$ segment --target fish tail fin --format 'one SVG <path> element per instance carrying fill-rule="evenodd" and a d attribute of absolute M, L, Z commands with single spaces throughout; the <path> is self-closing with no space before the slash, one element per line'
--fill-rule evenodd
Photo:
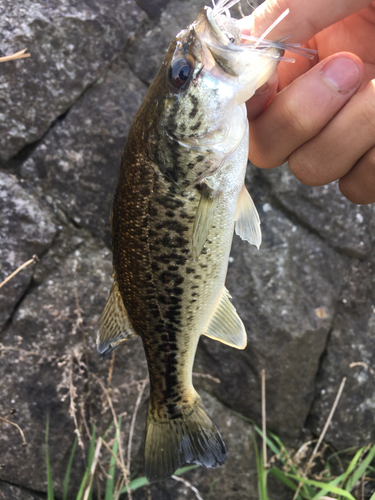
<path fill-rule="evenodd" d="M 145 473 L 149 482 L 165 480 L 171 476 L 181 466 L 185 464 L 196 464 L 208 468 L 216 468 L 222 465 L 226 458 L 226 449 L 220 433 L 209 417 L 200 398 L 197 393 L 197 398 L 192 405 L 175 407 L 175 412 L 168 418 L 157 418 L 149 405 L 145 449 Z"/>

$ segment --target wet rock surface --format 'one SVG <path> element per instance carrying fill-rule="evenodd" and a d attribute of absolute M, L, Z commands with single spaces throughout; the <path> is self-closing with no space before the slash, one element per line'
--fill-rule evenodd
<path fill-rule="evenodd" d="M 31 58 L 2 64 L 0 76 L 0 100 L 7 105 L 2 107 L 0 126 L 1 149 L 0 158 L 6 160 L 13 156 L 25 145 L 41 138 L 55 119 L 70 108 L 84 90 L 103 74 L 104 69 L 132 37 L 146 17 L 144 13 L 133 0 L 112 1 L 102 2 L 95 0 L 80 2 L 72 0 L 36 2 L 31 1 L 7 2 L 1 7 L 0 28 L 2 35 L 2 50 L 6 49 L 6 53 L 0 55 L 9 55 L 25 48 L 32 54 Z"/>
<path fill-rule="evenodd" d="M 316 187 L 305 186 L 298 181 L 285 164 L 282 168 L 261 171 L 261 175 L 269 183 L 275 201 L 298 223 L 306 227 L 310 232 L 314 232 L 341 253 L 358 258 L 364 258 L 371 250 L 373 246 L 375 226 L 375 210 L 374 205 L 361 206 L 354 205 L 341 195 L 336 182 L 324 186 Z"/>
<path fill-rule="evenodd" d="M 40 256 L 46 251 L 51 244 L 58 230 L 57 226 L 53 221 L 53 214 L 39 203 L 37 199 L 27 193 L 20 185 L 16 177 L 0 172 L 0 211 L 1 215 L 0 234 L 0 283 L 18 267 L 35 255 Z M 30 284 L 33 270 L 29 267 L 19 274 L 4 287 L 0 288 L 0 330 L 11 316 L 15 307 L 22 297 Z"/>
<path fill-rule="evenodd" d="M 0 492 L 1 496 L 7 500 L 9 499 L 14 500 L 41 500 L 45 497 L 37 494 L 33 492 L 29 492 L 16 486 L 12 485 L 8 483 L 4 483 L 0 481 Z"/>
<path fill-rule="evenodd" d="M 106 74 L 81 97 L 63 120 L 56 122 L 21 167 L 21 175 L 29 189 L 33 188 L 34 195 L 41 197 L 49 204 L 56 207 L 78 226 L 87 228 L 94 234 L 102 238 L 110 245 L 110 233 L 109 216 L 112 198 L 116 183 L 121 154 L 132 120 L 148 89 L 130 70 L 121 53 L 117 61 L 110 67 Z"/>
<path fill-rule="evenodd" d="M 327 433 L 327 440 L 338 449 L 347 448 L 351 446 L 362 446 L 366 443 L 374 442 L 375 436 L 375 300 L 374 292 L 375 288 L 375 256 L 374 251 L 362 262 L 352 262 L 349 269 L 348 279 L 341 293 L 331 331 L 328 344 L 317 377 L 314 402 L 309 417 L 309 424 L 315 433 L 320 433 L 344 376 L 346 380 L 345 388 L 338 405 L 336 415 Z"/>
<path fill-rule="evenodd" d="M 94 344 L 98 322 L 111 286 L 111 264 L 109 214 L 122 148 L 134 115 L 175 34 L 192 21 L 205 1 L 144 1 L 99 4 L 94 1 L 32 4 L 12 2 L 1 19 L 6 54 L 28 47 L 32 58 L 0 65 L 0 98 L 10 103 L 1 122 L 2 162 L 0 172 L 0 281 L 36 253 L 41 262 L 26 268 L 0 290 L 0 416 L 20 426 L 28 443 L 24 447 L 19 429 L 3 421 L 0 427 L 0 497 L 28 500 L 46 498 L 45 432 L 48 413 L 50 418 L 49 451 L 56 499 L 62 498 L 63 482 L 77 428 L 85 445 L 85 452 L 77 445 L 68 498 L 74 498 L 85 470 L 89 438 L 95 423 L 98 433 L 113 445 L 114 432 L 110 404 L 122 421 L 122 447 L 126 458 L 133 414 L 139 398 L 139 410 L 134 426 L 130 470 L 136 476 L 143 476 L 143 445 L 149 386 L 141 386 L 148 372 L 140 338 L 131 339 L 104 361 L 99 361 Z M 260 370 L 267 370 L 267 426 L 293 447 L 320 433 L 343 377 L 347 377 L 345 389 L 326 438 L 337 450 L 374 441 L 375 305 L 374 298 L 375 206 L 357 207 L 343 198 L 335 184 L 319 188 L 302 187 L 285 166 L 269 172 L 250 167 L 246 184 L 256 203 L 262 220 L 263 242 L 259 252 L 235 236 L 226 284 L 248 332 L 248 347 L 242 352 L 205 338 L 201 340 L 196 357 L 194 383 L 228 446 L 227 464 L 216 470 L 194 469 L 183 476 L 205 497 L 227 500 L 258 499 L 251 425 L 238 416 L 235 411 L 260 422 Z M 171 480 L 133 492 L 133 498 L 143 500 L 149 494 L 153 500 L 195 498 L 187 484 Z M 102 481 L 111 455 L 101 451 Z M 32 140 L 37 143 L 15 154 Z M 273 498 L 285 499 L 276 490 Z"/>

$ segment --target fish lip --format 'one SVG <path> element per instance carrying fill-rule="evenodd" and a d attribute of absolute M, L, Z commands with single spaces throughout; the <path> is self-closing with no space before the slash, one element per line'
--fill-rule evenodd
<path fill-rule="evenodd" d="M 244 49 L 241 45 L 233 43 L 223 31 L 215 19 L 211 8 L 206 6 L 201 10 L 194 27 L 197 36 L 206 47 L 217 64 L 227 75 L 237 77 L 242 71 L 241 64 L 237 64 L 244 55 Z"/>
<path fill-rule="evenodd" d="M 199 16 L 196 23 L 194 27 L 198 37 L 206 43 L 208 47 L 218 48 L 231 52 L 242 52 L 243 50 L 242 46 L 237 45 L 230 40 L 225 34 L 220 27 L 216 21 L 213 15 L 213 10 L 211 7 L 205 6 L 200 12 Z M 209 29 L 210 33 L 208 34 L 213 36 L 214 40 L 208 39 L 204 34 L 200 33 L 199 25 L 202 23 L 206 23 L 206 25 Z"/>
<path fill-rule="evenodd" d="M 241 31 L 240 27 L 236 25 L 237 20 L 231 18 L 233 23 L 221 28 L 219 23 L 215 20 L 214 11 L 211 7 L 205 7 L 200 13 L 194 27 L 197 35 L 208 49 L 216 63 L 228 76 L 238 77 L 244 72 L 244 64 L 247 59 L 247 54 L 258 51 L 256 45 L 253 46 L 242 44 Z M 280 58 L 282 55 L 280 49 L 276 50 L 272 56 L 270 49 L 259 49 L 263 54 L 272 57 Z M 228 33 L 233 35 L 234 40 L 233 43 L 226 34 L 226 28 Z"/>
<path fill-rule="evenodd" d="M 223 32 L 216 21 L 215 20 L 213 14 L 213 9 L 209 7 L 205 7 L 205 12 L 207 21 L 209 26 L 213 32 L 219 39 L 224 45 L 230 44 L 229 46 L 229 50 L 234 50 L 230 46 L 232 45 L 234 49 L 237 47 Z"/>

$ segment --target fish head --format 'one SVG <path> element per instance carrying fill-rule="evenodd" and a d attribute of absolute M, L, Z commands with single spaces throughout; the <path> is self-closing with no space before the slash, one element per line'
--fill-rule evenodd
<path fill-rule="evenodd" d="M 226 113 L 232 101 L 241 104 L 250 98 L 260 86 L 268 80 L 275 70 L 284 51 L 273 45 L 257 47 L 255 43 L 241 43 L 241 31 L 238 20 L 222 15 L 215 15 L 215 9 L 206 6 L 200 12 L 196 21 L 178 34 L 169 49 L 163 64 L 165 77 L 167 81 L 167 96 L 166 94 L 164 125 L 172 125 L 173 133 L 179 137 L 201 137 L 217 127 Z M 176 128 L 176 120 L 174 120 L 178 108 L 179 121 Z"/>
<path fill-rule="evenodd" d="M 157 152 L 158 163 L 177 184 L 181 178 L 186 186 L 215 173 L 225 158 L 234 151 L 244 136 L 247 124 L 245 107 L 241 105 L 253 95 L 257 88 L 267 81 L 275 70 L 283 52 L 280 48 L 271 45 L 258 47 L 254 44 L 242 43 L 241 32 L 238 21 L 224 15 L 215 14 L 215 10 L 205 6 L 200 12 L 197 20 L 187 28 L 179 32 L 170 46 L 157 76 L 152 85 L 157 103 L 157 126 L 159 130 L 154 148 Z M 203 155 L 205 159 L 198 167 L 188 167 L 191 171 L 183 173 L 184 165 L 196 165 Z M 159 141 L 163 134 L 168 137 L 168 141 Z"/>

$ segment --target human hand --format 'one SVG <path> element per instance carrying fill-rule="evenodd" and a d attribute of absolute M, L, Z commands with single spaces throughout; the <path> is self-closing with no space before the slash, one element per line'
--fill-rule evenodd
<path fill-rule="evenodd" d="M 298 42 L 318 51 L 313 61 L 295 55 L 295 64 L 281 61 L 277 73 L 269 80 L 267 88 L 259 92 L 247 103 L 250 128 L 250 148 L 249 157 L 254 164 L 262 168 L 272 168 L 280 165 L 288 159 L 291 171 L 304 184 L 315 186 L 326 184 L 339 178 L 340 191 L 353 203 L 364 204 L 375 202 L 375 0 L 268 0 L 254 12 L 254 26 L 253 35 L 260 36 L 282 12 L 289 8 L 291 12 L 267 37 L 274 40 L 293 34 L 287 42 Z"/>

